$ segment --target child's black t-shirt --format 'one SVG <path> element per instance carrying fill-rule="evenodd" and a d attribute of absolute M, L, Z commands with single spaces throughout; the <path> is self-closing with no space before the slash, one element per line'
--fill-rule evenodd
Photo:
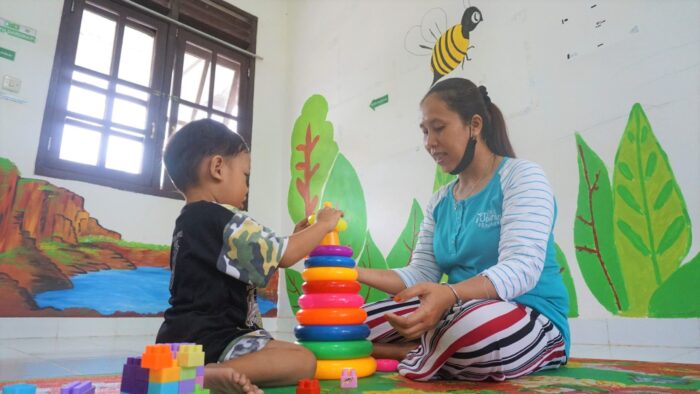
<path fill-rule="evenodd" d="M 262 328 L 262 320 L 255 299 L 256 287 L 264 287 L 276 269 L 286 246 L 287 238 L 277 237 L 273 232 L 256 222 L 245 213 L 230 206 L 201 201 L 184 206 L 176 222 L 171 249 L 170 263 L 172 274 L 170 284 L 170 306 L 164 313 L 164 320 L 156 339 L 157 343 L 191 342 L 203 345 L 206 363 L 216 362 L 229 342 L 246 333 Z"/>

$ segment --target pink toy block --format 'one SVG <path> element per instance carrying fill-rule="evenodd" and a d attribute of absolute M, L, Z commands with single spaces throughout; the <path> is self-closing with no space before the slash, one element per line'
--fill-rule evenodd
<path fill-rule="evenodd" d="M 32 384 L 20 383 L 18 384 L 7 385 L 2 388 L 2 394 L 36 394 L 37 385 Z"/>
<path fill-rule="evenodd" d="M 60 394 L 95 394 L 95 388 L 91 381 L 75 381 L 70 383 L 66 384 L 61 387 Z"/>
<path fill-rule="evenodd" d="M 357 374 L 355 368 L 343 368 L 341 373 L 340 382 L 340 387 L 344 389 L 351 388 L 357 388 Z"/>
<path fill-rule="evenodd" d="M 142 368 L 141 365 L 141 357 L 128 357 L 123 369 L 120 392 L 130 394 L 147 394 L 148 389 L 149 373 L 148 369 Z"/>

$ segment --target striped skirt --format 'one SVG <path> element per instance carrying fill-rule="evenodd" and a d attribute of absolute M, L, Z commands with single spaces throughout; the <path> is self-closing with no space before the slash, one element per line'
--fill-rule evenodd
<path fill-rule="evenodd" d="M 409 379 L 424 381 L 439 379 L 480 381 L 489 379 L 500 381 L 526 375 L 540 370 L 557 368 L 566 363 L 565 344 L 560 331 L 547 317 L 524 305 L 496 300 L 472 300 L 459 307 L 454 307 L 446 313 L 436 327 L 422 335 L 419 346 L 408 354 L 399 364 L 398 372 Z M 389 299 L 368 304 L 363 307 L 368 313 L 366 323 L 371 329 L 370 339 L 376 343 L 399 343 L 405 341 L 387 321 L 383 314 L 390 312 L 400 315 L 408 314 L 418 308 L 419 302 L 416 298 L 399 304 Z"/>

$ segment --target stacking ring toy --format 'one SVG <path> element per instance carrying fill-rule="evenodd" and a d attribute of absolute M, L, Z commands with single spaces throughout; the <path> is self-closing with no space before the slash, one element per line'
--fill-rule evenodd
<path fill-rule="evenodd" d="M 318 308 L 316 309 L 301 309 L 296 313 L 296 317 L 300 324 L 305 325 L 345 325 L 360 324 L 364 322 L 367 317 L 367 313 L 363 309 L 353 308 Z"/>
<path fill-rule="evenodd" d="M 326 293 L 350 293 L 354 294 L 360 292 L 361 285 L 356 281 L 345 281 L 323 280 L 318 281 L 308 282 L 302 283 L 302 290 L 305 294 Z"/>
<path fill-rule="evenodd" d="M 298 298 L 298 303 L 300 307 L 304 309 L 325 308 L 360 308 L 364 303 L 364 298 L 358 294 L 338 293 L 317 293 L 313 294 L 304 294 Z"/>
<path fill-rule="evenodd" d="M 354 341 L 321 342 L 311 341 L 298 341 L 297 343 L 305 347 L 312 352 L 319 359 L 349 359 L 367 357 L 372 353 L 373 347 L 372 342 L 367 340 L 358 340 Z"/>
<path fill-rule="evenodd" d="M 353 281 L 357 279 L 358 273 L 355 269 L 336 267 L 319 267 L 315 268 L 310 268 L 306 269 L 301 273 L 304 280 L 309 282 L 313 281 L 328 280 L 340 280 Z"/>
<path fill-rule="evenodd" d="M 315 378 L 324 380 L 339 379 L 342 374 L 342 370 L 346 368 L 354 368 L 358 378 L 368 376 L 374 373 L 376 369 L 376 361 L 371 357 L 337 360 L 317 360 L 317 365 Z"/>
<path fill-rule="evenodd" d="M 390 359 L 376 359 L 377 366 L 376 369 L 377 372 L 393 372 L 397 371 L 398 366 L 399 362 L 398 360 Z"/>
<path fill-rule="evenodd" d="M 338 256 L 351 257 L 353 253 L 352 248 L 346 246 L 338 245 L 320 245 L 314 248 L 310 254 L 311 257 L 318 256 L 328 256 L 326 255 L 334 256 Z"/>
<path fill-rule="evenodd" d="M 349 257 L 339 256 L 317 256 L 315 257 L 311 257 L 305 260 L 304 264 L 306 268 L 319 267 L 336 267 L 355 268 L 355 260 Z"/>
<path fill-rule="evenodd" d="M 369 336 L 370 330 L 368 326 L 364 324 L 360 324 L 358 325 L 335 325 L 311 326 L 297 325 L 294 330 L 295 337 L 302 341 L 344 341 L 365 339 Z"/>

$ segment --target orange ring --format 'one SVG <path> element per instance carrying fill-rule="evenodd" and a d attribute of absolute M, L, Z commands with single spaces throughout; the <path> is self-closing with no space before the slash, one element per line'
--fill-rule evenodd
<path fill-rule="evenodd" d="M 358 308 L 317 308 L 313 309 L 301 309 L 296 313 L 296 317 L 300 324 L 305 325 L 350 325 L 361 324 L 367 319 L 367 313 L 364 309 Z"/>
<path fill-rule="evenodd" d="M 352 268 L 332 267 L 317 267 L 305 269 L 302 273 L 303 279 L 308 282 L 324 280 L 349 281 L 353 281 L 357 279 L 358 274 L 357 270 Z"/>
<path fill-rule="evenodd" d="M 373 374 L 376 370 L 376 362 L 374 358 L 370 357 L 340 360 L 317 360 L 317 366 L 315 376 L 316 379 L 323 380 L 339 379 L 342 375 L 342 370 L 346 368 L 354 368 L 358 378 L 365 377 Z"/>

